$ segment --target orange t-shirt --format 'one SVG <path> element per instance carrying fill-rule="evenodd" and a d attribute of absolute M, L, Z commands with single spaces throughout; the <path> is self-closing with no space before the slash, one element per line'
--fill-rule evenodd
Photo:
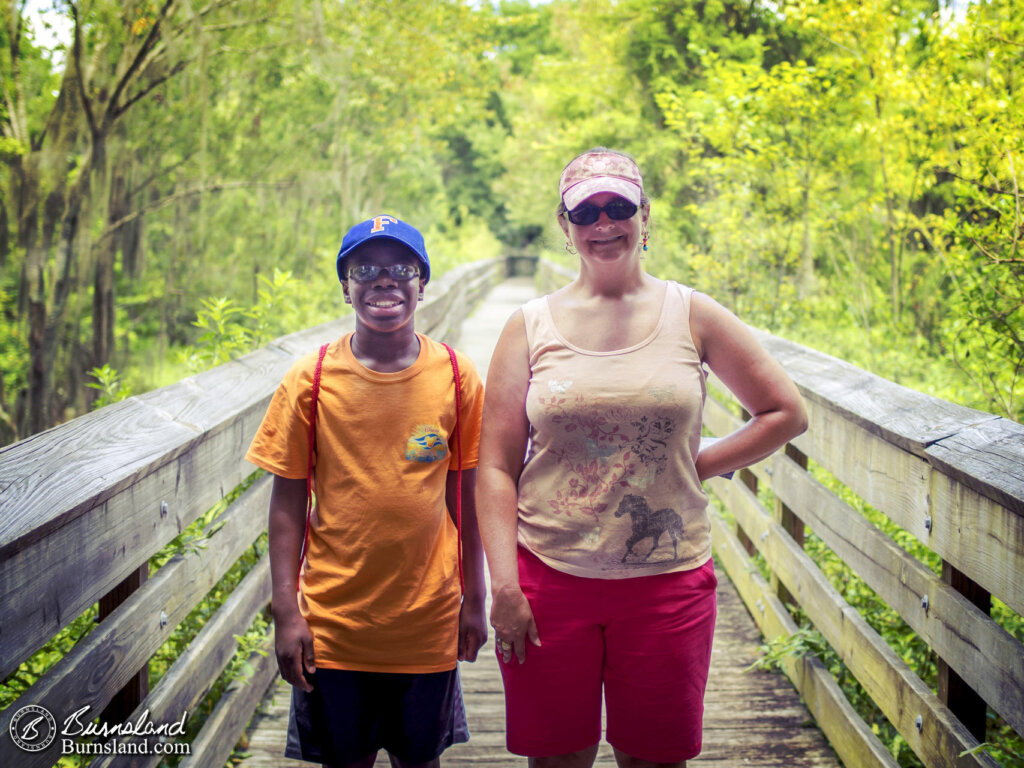
<path fill-rule="evenodd" d="M 315 477 L 316 506 L 309 528 L 306 559 L 300 572 L 299 606 L 313 633 L 315 662 L 318 667 L 377 672 L 428 673 L 455 668 L 460 597 L 457 556 L 457 533 L 445 505 L 447 471 L 457 469 L 454 374 L 444 346 L 418 333 L 420 352 L 414 364 L 401 372 L 381 373 L 366 368 L 351 354 L 350 334 L 331 344 L 323 362 L 317 417 Z M 278 388 L 245 458 L 282 478 L 306 478 L 310 402 L 316 354 L 306 355 L 293 366 Z M 483 397 L 481 378 L 468 358 L 458 354 L 462 399 L 460 422 L 463 469 L 476 467 Z"/>

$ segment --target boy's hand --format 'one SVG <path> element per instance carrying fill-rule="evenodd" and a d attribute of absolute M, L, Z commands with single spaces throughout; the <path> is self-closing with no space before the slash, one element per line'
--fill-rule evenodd
<path fill-rule="evenodd" d="M 486 642 L 488 633 L 484 607 L 481 601 L 473 601 L 466 598 L 460 607 L 458 642 L 458 660 L 472 662 L 476 660 L 479 650 Z"/>
<path fill-rule="evenodd" d="M 293 617 L 286 619 L 275 618 L 275 650 L 281 676 L 290 684 L 307 692 L 313 691 L 313 687 L 306 675 L 312 675 L 315 671 L 313 647 L 313 638 L 305 619 L 297 611 Z"/>

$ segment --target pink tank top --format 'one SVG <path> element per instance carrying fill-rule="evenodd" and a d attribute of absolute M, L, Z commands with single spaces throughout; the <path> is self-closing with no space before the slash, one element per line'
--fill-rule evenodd
<path fill-rule="evenodd" d="M 530 425 L 529 451 L 519 482 L 518 542 L 554 569 L 583 577 L 625 578 L 693 569 L 703 565 L 711 556 L 710 526 L 706 511 L 707 498 L 698 479 L 694 464 L 700 440 L 706 374 L 690 334 L 689 315 L 692 289 L 669 281 L 659 321 L 651 336 L 628 348 L 604 352 L 584 351 L 565 340 L 555 328 L 546 296 L 523 306 L 529 348 L 531 377 L 525 405 Z"/>

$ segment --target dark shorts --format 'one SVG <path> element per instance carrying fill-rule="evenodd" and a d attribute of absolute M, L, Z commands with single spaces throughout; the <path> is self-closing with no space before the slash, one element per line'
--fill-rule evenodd
<path fill-rule="evenodd" d="M 381 673 L 318 669 L 313 678 L 314 691 L 308 693 L 293 687 L 285 757 L 331 765 L 357 762 L 382 749 L 405 761 L 417 763 L 431 761 L 453 744 L 467 741 L 469 736 L 458 671 L 417 674 Z"/>

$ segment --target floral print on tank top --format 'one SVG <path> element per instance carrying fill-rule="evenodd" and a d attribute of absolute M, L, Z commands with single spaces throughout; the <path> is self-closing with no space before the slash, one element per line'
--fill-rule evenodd
<path fill-rule="evenodd" d="M 565 434 L 552 449 L 552 455 L 568 480 L 548 502 L 554 514 L 591 516 L 597 524 L 609 506 L 603 499 L 615 496 L 617 488 L 640 494 L 665 470 L 668 460 L 668 439 L 675 430 L 674 420 L 668 415 L 650 415 L 650 409 L 625 406 L 588 407 L 585 395 L 568 393 L 569 387 L 553 386 L 549 383 L 550 395 L 538 398 L 552 424 L 561 427 Z M 673 386 L 647 392 L 655 400 L 671 399 Z"/>

